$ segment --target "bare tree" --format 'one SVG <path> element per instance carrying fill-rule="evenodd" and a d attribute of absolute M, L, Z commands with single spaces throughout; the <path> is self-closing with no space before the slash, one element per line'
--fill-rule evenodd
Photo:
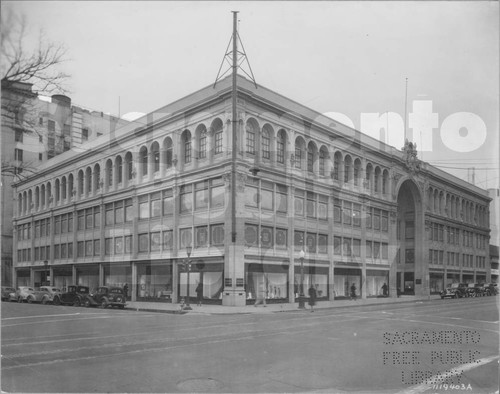
<path fill-rule="evenodd" d="M 0 30 L 0 75 L 2 91 L 1 108 L 2 133 L 9 129 L 27 134 L 35 134 L 43 137 L 44 131 L 37 126 L 38 114 L 37 97 L 38 93 L 49 95 L 56 93 L 66 93 L 65 82 L 70 76 L 58 69 L 65 60 L 67 51 L 62 44 L 54 43 L 46 39 L 42 30 L 34 47 L 29 45 L 28 26 L 25 16 L 18 14 L 8 7 L 2 7 Z M 19 180 L 32 173 L 36 170 L 32 163 L 23 162 L 17 158 L 10 160 L 3 158 L 1 165 L 1 175 Z"/>
<path fill-rule="evenodd" d="M 7 80 L 11 82 L 19 82 L 32 84 L 37 92 L 49 94 L 58 91 L 62 93 L 66 92 L 64 84 L 69 75 L 56 69 L 66 60 L 67 49 L 61 44 L 57 44 L 46 40 L 43 31 L 39 32 L 38 43 L 33 50 L 26 49 L 26 35 L 27 23 L 24 15 L 17 15 L 12 9 L 6 8 L 1 17 L 1 33 L 0 37 L 1 60 L 0 67 L 2 80 Z"/>

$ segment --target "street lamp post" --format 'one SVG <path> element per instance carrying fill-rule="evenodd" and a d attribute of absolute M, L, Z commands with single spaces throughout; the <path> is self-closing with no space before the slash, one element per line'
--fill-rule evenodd
<path fill-rule="evenodd" d="M 190 245 L 186 247 L 187 258 L 188 257 L 186 266 L 187 274 L 187 299 L 185 305 L 184 310 L 193 310 L 190 306 L 190 272 L 191 264 L 190 257 L 192 250 L 192 246 Z"/>
<path fill-rule="evenodd" d="M 50 286 L 50 282 L 48 280 L 49 275 L 48 266 L 48 262 L 46 259 L 44 262 L 46 277 L 45 285 Z"/>
<path fill-rule="evenodd" d="M 298 308 L 301 309 L 305 309 L 305 304 L 304 297 L 305 299 L 304 290 L 304 260 L 305 254 L 304 250 L 301 250 L 299 255 L 300 259 L 300 265 L 301 263 L 300 270 L 301 277 L 300 282 L 300 292 L 298 300 Z"/>

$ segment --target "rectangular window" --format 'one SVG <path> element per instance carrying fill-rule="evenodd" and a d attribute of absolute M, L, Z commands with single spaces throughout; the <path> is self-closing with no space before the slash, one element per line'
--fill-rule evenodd
<path fill-rule="evenodd" d="M 139 252 L 148 252 L 149 250 L 149 234 L 145 233 L 143 234 L 139 234 Z"/>
<path fill-rule="evenodd" d="M 115 202 L 114 207 L 114 220 L 115 224 L 122 224 L 124 221 L 124 212 L 123 201 L 118 201 L 120 202 Z"/>
<path fill-rule="evenodd" d="M 113 238 L 106 238 L 105 241 L 105 255 L 112 255 L 113 247 Z"/>
<path fill-rule="evenodd" d="M 381 230 L 385 232 L 389 231 L 388 230 L 388 211 L 383 210 L 382 212 L 381 225 Z"/>
<path fill-rule="evenodd" d="M 382 243 L 382 259 L 383 259 L 387 260 L 388 258 L 388 244 L 386 243 Z"/>
<path fill-rule="evenodd" d="M 105 223 L 107 226 L 115 224 L 114 223 L 114 212 L 113 205 L 112 203 L 110 204 L 106 204 L 105 209 Z"/>
<path fill-rule="evenodd" d="M 374 242 L 373 245 L 373 257 L 376 259 L 380 259 L 380 242 Z"/>
<path fill-rule="evenodd" d="M 130 222 L 133 220 L 134 216 L 132 199 L 128 199 L 126 200 L 125 201 L 125 222 Z"/>
<path fill-rule="evenodd" d="M 87 241 L 85 241 L 85 256 L 92 256 L 93 254 L 93 241 L 89 240 Z"/>
<path fill-rule="evenodd" d="M 274 244 L 274 232 L 272 227 L 266 227 L 262 226 L 261 229 L 260 235 L 260 239 L 261 247 L 264 248 L 269 249 L 273 248 Z"/>
<path fill-rule="evenodd" d="M 21 149 L 15 148 L 14 153 L 14 160 L 19 161 L 23 161 L 23 150 Z"/>
<path fill-rule="evenodd" d="M 77 246 L 77 257 L 84 257 L 84 250 L 85 246 L 83 241 L 78 241 Z"/>
<path fill-rule="evenodd" d="M 123 254 L 124 250 L 124 246 L 123 237 L 115 237 L 114 240 L 114 254 Z"/>
<path fill-rule="evenodd" d="M 358 204 L 353 204 L 352 219 L 353 217 L 353 226 L 358 227 L 362 226 L 361 225 L 361 206 Z"/>
<path fill-rule="evenodd" d="M 67 257 L 67 244 L 61 244 L 61 259 L 66 259 Z"/>
<path fill-rule="evenodd" d="M 308 233 L 307 233 L 306 237 L 306 241 L 307 251 L 310 253 L 316 253 L 316 247 L 317 243 L 316 234 Z"/>
<path fill-rule="evenodd" d="M 341 237 L 335 236 L 334 237 L 334 254 L 337 255 L 341 255 L 341 249 L 342 241 Z"/>
<path fill-rule="evenodd" d="M 100 215 L 100 208 L 95 206 L 93 210 L 94 228 L 100 228 L 101 221 L 100 220 L 101 216 Z"/>
<path fill-rule="evenodd" d="M 315 196 L 311 196 L 308 192 L 306 209 L 307 211 L 307 217 L 312 218 L 316 218 L 316 201 Z"/>
<path fill-rule="evenodd" d="M 224 185 L 220 185 L 222 186 L 212 186 L 210 190 L 210 208 L 220 208 L 224 207 L 225 202 L 224 191 Z"/>
<path fill-rule="evenodd" d="M 82 131 L 82 142 L 88 141 L 89 133 L 89 132 L 88 128 L 83 128 Z"/>
<path fill-rule="evenodd" d="M 374 230 L 380 230 L 381 219 L 380 210 L 378 209 L 374 209 L 373 220 L 373 226 Z"/>
<path fill-rule="evenodd" d="M 204 132 L 201 136 L 200 134 L 199 145 L 199 159 L 203 159 L 206 158 L 206 135 Z"/>
<path fill-rule="evenodd" d="M 318 252 L 321 253 L 325 254 L 329 251 L 327 250 L 328 244 L 328 236 L 324 234 L 319 234 L 318 237 Z"/>
<path fill-rule="evenodd" d="M 343 212 L 343 223 L 347 225 L 351 225 L 352 223 L 352 204 L 344 201 Z"/>
<path fill-rule="evenodd" d="M 352 248 L 351 243 L 352 243 L 351 239 L 347 238 L 343 238 L 343 255 L 346 256 L 351 256 L 352 252 Z"/>
<path fill-rule="evenodd" d="M 214 140 L 215 138 L 215 154 L 217 154 L 222 153 L 223 149 L 223 135 L 222 130 L 215 133 L 215 135 Z"/>
<path fill-rule="evenodd" d="M 86 220 L 86 228 L 89 229 L 93 228 L 93 215 L 92 208 L 88 209 L 87 208 L 85 212 Z"/>
<path fill-rule="evenodd" d="M 285 186 L 280 185 L 276 185 L 276 191 L 277 189 L 276 198 L 276 208 L 277 212 L 286 213 L 287 211 L 287 187 Z"/>
<path fill-rule="evenodd" d="M 341 213 L 342 211 L 340 205 L 340 200 L 337 205 L 336 203 L 334 206 L 334 222 L 339 223 L 341 223 Z"/>
<path fill-rule="evenodd" d="M 173 196 L 172 189 L 168 189 L 163 192 L 163 215 L 172 215 L 174 211 L 174 201 Z"/>
<path fill-rule="evenodd" d="M 214 225 L 210 226 L 211 236 L 211 245 L 218 246 L 222 246 L 224 243 L 224 238 L 225 234 L 224 229 L 224 225 L 220 224 L 221 225 Z"/>
<path fill-rule="evenodd" d="M 94 240 L 94 256 L 99 256 L 100 254 L 100 240 L 98 239 L 96 240 Z"/>
<path fill-rule="evenodd" d="M 371 208 L 367 208 L 366 213 L 366 227 L 367 229 L 371 229 L 372 227 L 372 213 Z"/>
<path fill-rule="evenodd" d="M 62 215 L 61 218 L 61 233 L 67 233 L 68 231 L 68 226 L 67 215 Z"/>
<path fill-rule="evenodd" d="M 171 230 L 167 230 L 169 231 L 163 231 L 163 250 L 172 250 L 173 246 L 173 231 Z"/>
<path fill-rule="evenodd" d="M 149 196 L 140 196 L 139 199 L 139 219 L 148 219 L 150 216 L 150 211 Z"/>
<path fill-rule="evenodd" d="M 161 197 L 161 193 L 155 193 L 151 195 L 151 216 L 152 218 L 159 217 L 161 216 L 162 204 Z"/>
<path fill-rule="evenodd" d="M 247 224 L 245 226 L 245 246 L 250 247 L 258 247 L 259 245 L 259 229 L 257 225 Z"/>
<path fill-rule="evenodd" d="M 150 250 L 153 251 L 159 251 L 161 248 L 161 237 L 160 232 L 154 232 L 150 233 Z"/>
<path fill-rule="evenodd" d="M 294 196 L 294 214 L 297 216 L 304 216 L 304 198 L 299 196 Z"/>
<path fill-rule="evenodd" d="M 253 131 L 247 130 L 246 137 L 246 139 L 247 153 L 251 154 L 255 154 L 255 134 Z"/>
<path fill-rule="evenodd" d="M 366 241 L 366 258 L 372 258 L 372 241 Z"/>
<path fill-rule="evenodd" d="M 179 230 L 180 245 L 179 245 L 182 250 L 188 246 L 192 246 L 192 242 L 193 238 L 192 233 L 192 228 L 185 228 Z"/>
<path fill-rule="evenodd" d="M 22 144 L 23 140 L 23 131 L 21 130 L 15 130 L 15 142 L 21 142 Z"/>
<path fill-rule="evenodd" d="M 207 247 L 208 245 L 208 226 L 201 226 L 195 228 L 195 247 L 198 248 L 203 247 Z"/>
<path fill-rule="evenodd" d="M 68 250 L 68 257 L 69 259 L 73 258 L 73 243 L 69 243 L 67 244 Z"/>
<path fill-rule="evenodd" d="M 273 210 L 274 208 L 274 204 L 273 206 L 274 200 L 274 194 L 272 190 L 265 189 L 261 189 L 260 199 L 261 205 L 261 209 L 268 210 Z"/>
<path fill-rule="evenodd" d="M 197 210 L 206 209 L 208 208 L 209 198 L 208 181 L 205 181 L 195 184 L 195 209 Z"/>
<path fill-rule="evenodd" d="M 246 185 L 245 190 L 245 205 L 249 207 L 251 207 L 258 208 L 258 204 L 259 200 L 258 195 L 258 188 L 256 187 Z"/>
<path fill-rule="evenodd" d="M 193 204 L 193 198 L 192 187 L 191 185 L 181 186 L 180 199 L 180 209 L 181 213 L 185 213 L 192 212 Z"/>
<path fill-rule="evenodd" d="M 277 228 L 275 232 L 275 244 L 277 248 L 282 249 L 286 249 L 287 247 L 287 230 L 285 229 L 281 229 Z"/>
<path fill-rule="evenodd" d="M 54 233 L 56 234 L 60 234 L 61 232 L 61 216 L 56 216 L 55 219 Z"/>
<path fill-rule="evenodd" d="M 361 240 L 359 239 L 353 239 L 352 244 L 352 250 L 353 256 L 360 257 L 361 255 Z"/>
<path fill-rule="evenodd" d="M 124 237 L 125 249 L 125 253 L 130 254 L 132 251 L 132 236 L 130 235 Z"/>

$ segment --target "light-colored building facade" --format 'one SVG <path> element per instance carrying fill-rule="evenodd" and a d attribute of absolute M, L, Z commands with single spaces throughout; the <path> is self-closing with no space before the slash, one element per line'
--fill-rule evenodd
<path fill-rule="evenodd" d="M 43 164 L 36 175 L 15 184 L 15 281 L 17 285 L 42 283 L 49 274 L 52 283 L 60 288 L 74 283 L 88 286 L 129 284 L 132 300 L 161 300 L 176 302 L 187 295 L 188 275 L 190 296 L 201 281 L 205 302 L 241 305 L 253 301 L 260 292 L 271 302 L 294 302 L 302 290 L 314 286 L 321 301 L 347 297 L 353 284 L 359 297 L 380 297 L 385 282 L 391 297 L 400 292 L 422 296 L 438 292 L 451 282 L 489 282 L 489 193 L 419 160 L 414 145 L 408 142 L 402 150 L 392 148 L 261 86 L 238 76 L 236 163 L 232 162 L 232 133 L 231 78 L 225 79 L 138 119 L 140 125 L 127 125 L 90 143 L 86 151 L 68 151 Z M 188 273 L 182 266 L 187 260 L 191 265 Z M 235 182 L 232 186 L 232 168 L 236 168 Z"/>
<path fill-rule="evenodd" d="M 54 95 L 49 98 L 40 96 L 32 91 L 32 84 L 13 82 L 2 80 L 1 154 L 2 164 L 2 172 L 1 201 L 2 213 L 1 217 L 2 283 L 9 284 L 12 278 L 12 256 L 13 242 L 12 235 L 13 231 L 12 222 L 14 196 L 12 186 L 13 182 L 35 173 L 43 162 L 71 149 L 82 150 L 86 149 L 86 144 L 104 134 L 109 133 L 128 122 L 119 118 L 72 105 L 69 97 L 62 95 Z"/>

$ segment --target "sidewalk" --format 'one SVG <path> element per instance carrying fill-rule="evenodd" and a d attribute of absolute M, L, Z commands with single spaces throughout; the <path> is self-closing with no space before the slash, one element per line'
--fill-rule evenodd
<path fill-rule="evenodd" d="M 265 314 L 281 312 L 299 311 L 297 302 L 293 303 L 275 304 L 259 305 L 255 308 L 253 305 L 239 306 L 205 305 L 199 306 L 195 303 L 191 305 L 192 310 L 181 310 L 180 304 L 176 304 L 155 302 L 127 302 L 125 309 L 137 311 L 166 313 L 199 314 Z M 319 301 L 315 306 L 315 310 L 335 308 L 344 308 L 369 305 L 374 305 L 404 303 L 417 303 L 440 299 L 440 295 L 432 295 L 423 297 L 409 296 L 402 296 L 398 298 L 374 298 L 351 300 Z M 310 308 L 306 300 L 306 307 L 308 311 Z"/>

